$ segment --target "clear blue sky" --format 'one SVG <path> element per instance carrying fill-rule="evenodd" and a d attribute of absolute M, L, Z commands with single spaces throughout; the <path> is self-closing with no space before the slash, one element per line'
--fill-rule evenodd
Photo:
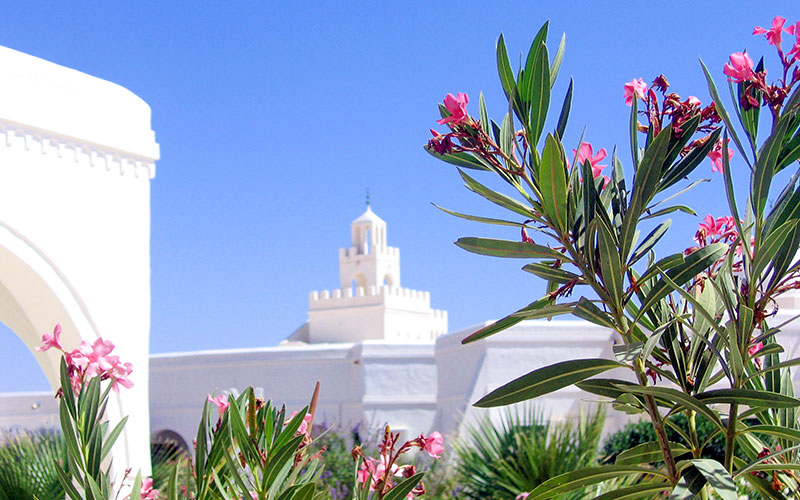
<path fill-rule="evenodd" d="M 501 316 L 539 297 L 544 287 L 520 269 L 522 262 L 497 260 L 466 254 L 451 243 L 461 236 L 489 235 L 517 239 L 517 230 L 492 228 L 450 217 L 431 206 L 430 201 L 463 212 L 497 216 L 504 214 L 462 187 L 455 169 L 430 158 L 422 149 L 437 116 L 436 104 L 449 92 L 468 92 L 475 113 L 479 91 L 484 91 L 491 115 L 498 117 L 505 111 L 493 58 L 496 37 L 504 31 L 511 55 L 526 51 L 538 27 L 549 18 L 553 51 L 562 32 L 567 33 L 567 51 L 554 99 L 560 102 L 571 74 L 575 79 L 575 97 L 566 143 L 574 144 L 586 126 L 586 141 L 609 150 L 617 144 L 628 166 L 627 122 L 630 110 L 623 102 L 623 84 L 637 76 L 649 81 L 663 72 L 679 94 L 709 100 L 697 59 L 701 55 L 722 85 L 722 67 L 730 53 L 747 48 L 753 56 L 768 54 L 768 67 L 776 62 L 764 39 L 750 34 L 755 25 L 767 26 L 777 13 L 794 22 L 800 15 L 796 1 L 762 2 L 450 2 L 141 2 L 7 2 L 0 17 L 0 44 L 118 83 L 142 97 L 152 108 L 152 125 L 162 153 L 152 185 L 152 352 L 275 345 L 306 320 L 308 291 L 338 286 L 337 248 L 349 245 L 349 223 L 364 210 L 364 191 L 369 186 L 374 211 L 387 221 L 389 244 L 401 248 L 403 286 L 431 291 L 433 307 L 449 310 L 451 331 Z M 0 332 L 0 391 L 46 389 L 47 385 L 31 355 L 12 333 Z M 706 161 L 694 176 L 715 179 L 688 198 L 701 216 L 724 209 L 722 185 Z M 664 252 L 689 246 L 698 218 L 677 216 Z"/>

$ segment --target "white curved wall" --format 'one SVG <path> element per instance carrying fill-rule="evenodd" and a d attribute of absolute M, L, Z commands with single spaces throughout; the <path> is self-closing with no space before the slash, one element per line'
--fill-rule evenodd
<path fill-rule="evenodd" d="M 101 336 L 114 342 L 121 360 L 133 362 L 135 386 L 113 402 L 108 413 L 112 420 L 129 415 L 126 433 L 112 452 L 117 470 L 131 466 L 149 471 L 148 363 L 150 299 L 149 235 L 150 231 L 149 185 L 159 153 L 150 124 L 150 110 L 145 102 L 121 86 L 0 46 L 0 258 L 0 319 L 10 326 L 30 348 L 39 344 L 42 333 L 51 331 L 55 323 L 62 323 L 65 348 L 75 346 L 81 340 L 92 341 Z M 52 385 L 56 380 L 58 356 L 50 352 L 36 355 Z"/>

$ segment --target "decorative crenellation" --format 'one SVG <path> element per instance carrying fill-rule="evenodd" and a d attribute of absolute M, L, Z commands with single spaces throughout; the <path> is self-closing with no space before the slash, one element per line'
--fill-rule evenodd
<path fill-rule="evenodd" d="M 7 121 L 0 120 L 0 147 L 11 149 L 23 148 L 27 151 L 39 152 L 43 155 L 56 155 L 60 158 L 72 159 L 77 164 L 84 164 L 94 167 L 102 166 L 108 171 L 114 171 L 122 175 L 131 175 L 136 178 L 140 177 L 145 170 L 149 180 L 155 177 L 155 164 L 153 159 L 106 147 L 70 138 L 42 130 Z"/>
<path fill-rule="evenodd" d="M 312 308 L 321 307 L 345 307 L 355 305 L 375 304 L 391 298 L 405 299 L 409 302 L 418 302 L 420 306 L 429 307 L 430 301 L 430 292 L 406 288 L 384 285 L 379 287 L 371 286 L 366 289 L 359 286 L 355 291 L 351 288 L 316 291 L 309 292 L 309 303 Z"/>
<path fill-rule="evenodd" d="M 340 258 L 352 258 L 363 257 L 366 255 L 359 252 L 359 248 L 354 246 L 349 248 L 339 248 Z M 399 256 L 399 248 L 395 247 L 387 246 L 376 246 L 373 251 L 374 253 L 394 257 Z"/>

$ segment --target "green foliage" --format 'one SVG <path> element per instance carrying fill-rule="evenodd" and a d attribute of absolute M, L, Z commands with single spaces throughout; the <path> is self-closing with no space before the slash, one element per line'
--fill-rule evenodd
<path fill-rule="evenodd" d="M 0 500 L 33 500 L 37 498 L 43 500 L 63 498 L 65 493 L 59 481 L 55 467 L 64 465 L 66 458 L 66 446 L 63 438 L 58 431 L 47 429 L 40 429 L 32 431 L 22 431 L 10 434 L 0 446 Z"/>
<path fill-rule="evenodd" d="M 315 483 L 322 469 L 318 454 L 311 454 L 311 439 L 307 432 L 300 431 L 310 407 L 303 409 L 290 419 L 285 410 L 255 397 L 252 387 L 248 387 L 237 397 L 231 397 L 227 408 L 218 412 L 213 402 L 205 401 L 196 440 L 196 452 L 190 468 L 191 473 L 185 475 L 184 484 L 179 483 L 180 464 L 175 467 L 163 494 L 167 500 L 175 500 L 185 496 L 180 486 L 195 500 L 209 500 L 242 498 L 294 500 L 318 498 L 325 494 L 318 491 Z M 314 407 L 317 395 L 316 391 L 311 403 Z"/>
<path fill-rule="evenodd" d="M 612 399 L 614 410 L 646 415 L 653 430 L 652 440 L 624 452 L 623 464 L 589 467 L 553 477 L 532 491 L 529 500 L 574 492 L 612 477 L 619 478 L 647 471 L 645 481 L 618 494 L 631 498 L 661 489 L 671 491 L 673 499 L 697 493 L 735 498 L 735 481 L 744 482 L 768 498 L 798 498 L 800 482 L 792 471 L 800 468 L 800 399 L 794 398 L 789 368 L 800 363 L 800 358 L 780 358 L 784 350 L 776 336 L 784 325 L 769 325 L 781 294 L 800 287 L 800 262 L 795 258 L 800 240 L 800 168 L 791 176 L 775 177 L 800 157 L 800 79 L 775 79 L 767 84 L 764 61 L 741 82 L 729 83 L 732 107 L 727 110 L 708 69 L 701 63 L 713 102 L 704 108 L 673 93 L 662 74 L 648 90 L 632 96 L 630 135 L 632 163 L 628 173 L 614 152 L 610 178 L 599 179 L 595 160 L 583 152 L 571 161 L 562 142 L 572 101 L 572 83 L 563 102 L 555 131 L 545 133 L 552 88 L 564 52 L 563 36 L 556 59 L 549 64 L 546 22 L 514 72 L 502 34 L 496 48 L 498 75 L 509 106 L 502 106 L 501 125 L 491 119 L 481 98 L 479 121 L 462 109 L 440 108 L 450 130 L 433 138 L 425 149 L 435 157 L 457 166 L 468 190 L 509 211 L 508 220 L 447 212 L 476 222 L 521 227 L 522 241 L 467 237 L 455 243 L 469 252 L 495 257 L 527 259 L 523 270 L 547 282 L 547 294 L 464 339 L 464 344 L 492 336 L 526 319 L 571 314 L 613 330 L 620 341 L 614 350 L 618 360 L 574 359 L 536 369 L 481 398 L 475 406 L 501 406 L 539 397 L 570 385 Z M 657 258 L 655 252 L 671 225 L 663 216 L 673 213 L 694 213 L 688 206 L 664 204 L 702 181 L 695 181 L 676 193 L 669 194 L 710 155 L 721 167 L 730 216 L 713 218 L 696 237 L 697 246 Z M 511 195 L 493 190 L 461 170 L 468 167 L 500 178 Z M 629 370 L 631 380 L 591 378 L 614 366 Z M 744 204 L 737 201 L 734 182 L 749 173 L 748 198 Z M 777 51 L 784 75 L 797 73 L 797 61 Z M 749 170 L 737 168 L 730 163 L 729 136 Z M 759 120 L 759 109 L 768 110 L 772 122 L 763 141 L 757 135 L 767 129 Z M 751 148 L 746 149 L 730 115 L 737 117 Z M 705 436 L 707 424 L 718 437 Z"/>
<path fill-rule="evenodd" d="M 605 420 L 604 413 L 599 409 L 576 422 L 571 420 L 560 423 L 551 423 L 540 413 L 529 410 L 505 411 L 499 425 L 493 424 L 487 415 L 466 428 L 466 435 L 453 445 L 455 478 L 454 483 L 459 486 L 458 497 L 476 499 L 513 499 L 520 493 L 530 491 L 546 480 L 560 474 L 596 464 L 598 444 Z M 584 498 L 586 491 L 581 491 L 555 498 Z"/>

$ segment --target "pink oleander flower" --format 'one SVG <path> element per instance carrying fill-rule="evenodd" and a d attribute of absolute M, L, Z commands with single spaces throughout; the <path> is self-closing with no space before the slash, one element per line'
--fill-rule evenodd
<path fill-rule="evenodd" d="M 795 30 L 783 29 L 786 19 L 780 16 L 776 16 L 772 21 L 772 27 L 767 30 L 759 26 L 755 27 L 753 31 L 753 35 L 765 34 L 769 44 L 778 47 L 780 47 L 782 40 L 782 32 L 785 31 L 788 33 L 792 34 Z"/>
<path fill-rule="evenodd" d="M 515 500 L 525 500 L 528 498 L 529 494 L 529 492 L 522 492 L 515 497 Z"/>
<path fill-rule="evenodd" d="M 634 96 L 640 99 L 644 99 L 647 92 L 647 85 L 641 78 L 637 79 L 634 79 L 624 85 L 624 90 L 625 104 L 631 106 Z"/>
<path fill-rule="evenodd" d="M 724 65 L 723 73 L 727 75 L 734 83 L 739 83 L 743 81 L 753 79 L 755 75 L 753 71 L 753 63 L 746 51 L 741 53 L 734 53 L 729 56 L 730 62 Z"/>
<path fill-rule="evenodd" d="M 712 215 L 708 214 L 704 219 L 703 222 L 699 223 L 699 227 L 698 234 L 702 233 L 704 237 L 703 239 L 710 237 L 718 236 L 723 233 L 724 223 L 723 219 L 719 218 L 715 219 Z"/>
<path fill-rule="evenodd" d="M 128 376 L 133 372 L 132 364 L 127 362 L 123 363 L 118 363 L 111 369 L 111 375 L 113 380 L 112 385 L 112 390 L 119 395 L 119 385 L 129 389 L 133 387 L 133 382 L 129 380 Z"/>
<path fill-rule="evenodd" d="M 55 348 L 63 352 L 64 350 L 60 343 L 59 339 L 61 334 L 61 326 L 57 323 L 54 328 L 52 334 L 48 334 L 46 333 L 42 335 L 42 347 L 36 347 L 35 350 L 40 352 L 45 351 L 51 348 Z"/>
<path fill-rule="evenodd" d="M 722 145 L 722 141 L 720 138 L 717 142 L 713 148 L 708 154 L 708 158 L 709 158 L 712 164 L 712 172 L 724 173 L 723 156 Z M 733 157 L 734 153 L 733 149 L 728 148 L 728 157 L 731 158 Z"/>
<path fill-rule="evenodd" d="M 114 345 L 112 341 L 99 338 L 92 344 L 82 341 L 77 350 L 72 351 L 72 359 L 75 365 L 83 369 L 85 377 L 94 377 L 110 370 L 119 362 L 119 358 L 109 354 L 114 350 Z"/>
<path fill-rule="evenodd" d="M 697 97 L 693 96 L 688 96 L 687 100 L 686 102 L 690 105 L 696 106 L 700 106 L 701 102 Z"/>
<path fill-rule="evenodd" d="M 456 125 L 469 121 L 469 116 L 467 113 L 466 107 L 469 101 L 468 95 L 465 93 L 458 93 L 454 96 L 450 93 L 448 93 L 443 102 L 447 110 L 451 113 L 449 116 L 436 121 L 441 125 L 450 123 Z"/>
<path fill-rule="evenodd" d="M 600 149 L 595 156 L 591 143 L 584 142 L 580 145 L 579 150 L 573 149 L 573 153 L 577 155 L 576 163 L 580 165 L 584 163 L 588 160 L 591 165 L 593 176 L 596 178 L 602 174 L 602 170 L 608 165 L 599 165 L 600 162 L 607 157 L 607 152 L 605 148 Z"/>
<path fill-rule="evenodd" d="M 155 500 L 159 498 L 160 494 L 159 490 L 153 489 L 151 484 L 153 483 L 152 478 L 147 477 L 142 480 L 140 495 L 140 500 Z"/>
<path fill-rule="evenodd" d="M 208 401 L 213 403 L 217 406 L 219 413 L 220 418 L 222 417 L 225 411 L 230 405 L 228 401 L 227 395 L 223 394 L 219 395 L 220 396 L 213 397 L 209 393 L 208 397 Z"/>
<path fill-rule="evenodd" d="M 752 345 L 748 349 L 748 354 L 752 357 L 762 349 L 763 349 L 763 345 L 762 341 Z M 758 357 L 753 359 L 755 363 L 760 370 L 761 367 L 761 361 L 760 357 Z"/>
<path fill-rule="evenodd" d="M 369 457 L 363 462 L 357 474 L 359 483 L 366 483 L 371 475 L 372 479 L 370 485 L 370 491 L 374 491 L 383 480 L 387 470 L 388 457 L 381 455 L 379 460 Z M 403 475 L 403 471 L 396 464 L 392 464 L 389 475 L 399 477 Z"/>
<path fill-rule="evenodd" d="M 420 435 L 419 440 L 422 448 L 432 457 L 436 459 L 439 459 L 444 451 L 443 442 L 443 436 L 437 431 L 435 431 L 426 437 L 424 433 Z"/>
<path fill-rule="evenodd" d="M 309 434 L 309 425 L 311 422 L 312 416 L 310 413 L 306 413 L 295 435 L 296 436 L 298 435 Z M 283 425 L 287 425 L 297 415 L 297 411 L 291 413 L 289 417 Z"/>

